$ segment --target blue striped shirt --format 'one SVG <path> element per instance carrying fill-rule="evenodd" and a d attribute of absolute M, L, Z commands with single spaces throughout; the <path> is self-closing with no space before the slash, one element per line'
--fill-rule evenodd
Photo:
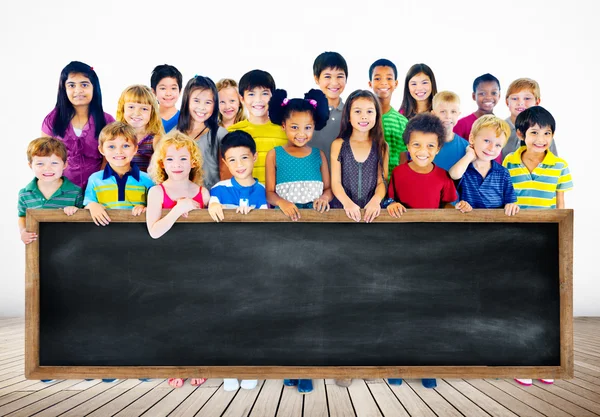
<path fill-rule="evenodd" d="M 475 209 L 489 209 L 502 208 L 507 204 L 517 202 L 517 198 L 509 171 L 496 162 L 491 160 L 491 167 L 485 178 L 475 169 L 471 162 L 460 180 L 457 190 L 459 195 L 459 199 L 466 201 Z"/>
<path fill-rule="evenodd" d="M 267 209 L 266 192 L 264 186 L 255 179 L 255 183 L 251 186 L 241 186 L 234 177 L 230 179 L 221 181 L 214 185 L 210 191 L 211 195 L 209 204 L 214 202 L 219 203 L 226 209 L 236 208 L 242 206 L 248 206 L 260 209 Z"/>

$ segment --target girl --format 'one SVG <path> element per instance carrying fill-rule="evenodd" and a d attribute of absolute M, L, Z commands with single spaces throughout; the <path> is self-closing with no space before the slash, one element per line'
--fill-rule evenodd
<path fill-rule="evenodd" d="M 289 142 L 283 146 L 278 146 L 267 153 L 266 160 L 266 192 L 267 200 L 271 205 L 279 207 L 285 215 L 296 221 L 300 216 L 299 208 L 313 208 L 321 213 L 330 209 L 329 204 L 333 197 L 330 187 L 330 181 L 329 170 L 325 154 L 317 148 L 311 148 L 308 144 L 312 138 L 314 131 L 322 129 L 328 121 L 329 113 L 327 98 L 320 90 L 313 89 L 304 95 L 304 99 L 287 99 L 287 94 L 285 90 L 275 90 L 269 104 L 269 117 L 272 122 L 283 127 Z"/>
<path fill-rule="evenodd" d="M 437 87 L 435 78 L 433 72 L 429 66 L 421 63 L 413 65 L 409 70 L 406 75 L 404 86 L 403 99 L 399 112 L 404 115 L 409 119 L 420 113 L 432 111 L 432 100 L 437 92 Z"/>
<path fill-rule="evenodd" d="M 218 91 L 219 109 L 219 125 L 226 128 L 238 122 L 246 119 L 243 107 L 241 103 L 239 93 L 237 87 L 237 83 L 231 79 L 221 79 L 216 85 Z"/>
<path fill-rule="evenodd" d="M 383 134 L 379 101 L 369 90 L 355 90 L 348 98 L 343 108 L 340 133 L 340 137 L 333 142 L 331 147 L 332 181 L 332 190 L 337 200 L 333 202 L 332 207 L 337 208 L 343 207 L 348 217 L 358 222 L 361 218 L 361 208 L 365 209 L 365 222 L 372 222 L 380 213 L 380 204 L 386 193 L 386 186 L 384 180 L 388 174 L 388 150 Z"/>
<path fill-rule="evenodd" d="M 113 117 L 103 111 L 101 90 L 99 80 L 93 68 L 82 62 L 72 61 L 61 71 L 55 108 L 46 116 L 42 124 L 42 135 L 57 138 L 65 144 L 68 156 L 67 163 L 63 175 L 82 189 L 86 188 L 88 179 L 91 174 L 101 169 L 103 158 L 98 148 L 98 136 L 105 125 L 115 121 Z"/>
<path fill-rule="evenodd" d="M 202 152 L 203 161 L 204 185 L 208 190 L 220 180 L 219 173 L 219 149 L 222 138 L 227 134 L 227 130 L 218 125 L 218 117 L 217 102 L 218 94 L 215 84 L 210 78 L 197 75 L 190 79 L 184 89 L 181 110 L 177 130 L 191 137 L 197 144 Z"/>
<path fill-rule="evenodd" d="M 142 171 L 147 172 L 148 167 L 156 144 L 164 134 L 164 129 L 160 115 L 156 97 L 149 87 L 142 85 L 132 85 L 124 90 L 119 99 L 117 109 L 117 120 L 128 124 L 133 127 L 136 132 L 138 143 L 138 149 L 132 160 Z"/>

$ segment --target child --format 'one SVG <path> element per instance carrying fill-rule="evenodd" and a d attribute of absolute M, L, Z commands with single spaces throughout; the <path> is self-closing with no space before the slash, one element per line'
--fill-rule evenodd
<path fill-rule="evenodd" d="M 469 139 L 470 144 L 466 149 L 466 154 L 449 171 L 451 178 L 460 181 L 457 188 L 459 199 L 467 201 L 474 209 L 487 209 L 504 208 L 506 215 L 510 216 L 518 213 L 519 207 L 516 203 L 517 199 L 509 172 L 494 160 L 501 151 L 510 133 L 510 127 L 505 121 L 493 115 L 483 115 L 473 124 Z"/>
<path fill-rule="evenodd" d="M 313 134 L 312 146 L 323 151 L 327 159 L 328 166 L 331 167 L 330 157 L 331 145 L 334 140 L 339 137 L 340 127 L 344 103 L 341 97 L 346 85 L 348 74 L 348 69 L 347 64 L 343 56 L 336 52 L 322 52 L 315 60 L 313 64 L 313 75 L 316 83 L 327 98 L 329 109 L 329 118 L 325 127 L 319 131 Z"/>
<path fill-rule="evenodd" d="M 419 113 L 427 112 L 431 111 L 432 105 L 432 99 L 437 93 L 437 87 L 435 77 L 430 67 L 425 64 L 421 63 L 412 66 L 406 74 L 404 86 L 403 98 L 399 112 L 406 117 L 410 119 Z"/>
<path fill-rule="evenodd" d="M 258 155 L 256 163 L 254 165 L 253 176 L 261 183 L 265 184 L 265 166 L 266 154 L 276 146 L 281 146 L 287 143 L 287 137 L 281 127 L 272 123 L 269 119 L 268 108 L 268 104 L 272 94 L 276 87 L 275 82 L 272 77 L 268 72 L 256 69 L 244 74 L 240 80 L 239 85 L 239 91 L 242 97 L 242 102 L 248 112 L 248 119 L 239 122 L 228 128 L 230 132 L 241 130 L 250 134 L 255 141 Z M 226 175 L 221 179 L 227 179 L 230 175 Z"/>
<path fill-rule="evenodd" d="M 99 139 L 99 150 L 106 159 L 107 163 L 106 168 L 91 175 L 85 193 L 83 203 L 86 209 L 90 210 L 90 214 L 95 224 L 105 226 L 111 221 L 106 209 L 130 209 L 135 217 L 145 212 L 147 190 L 154 185 L 147 173 L 140 171 L 138 167 L 131 162 L 137 150 L 137 139 L 134 129 L 126 123 L 120 122 L 115 122 L 108 125 L 101 131 Z"/>
<path fill-rule="evenodd" d="M 117 109 L 117 120 L 128 124 L 133 127 L 136 133 L 137 141 L 137 151 L 133 158 L 132 162 L 136 164 L 140 170 L 146 173 L 156 144 L 164 134 L 163 125 L 159 113 L 156 95 L 148 87 L 141 85 L 132 85 L 124 90 L 119 99 Z"/>
<path fill-rule="evenodd" d="M 449 91 L 442 91 L 435 95 L 432 103 L 433 107 L 432 112 L 441 120 L 445 130 L 444 142 L 439 152 L 434 159 L 434 164 L 447 171 L 465 155 L 465 149 L 469 144 L 465 139 L 454 133 L 453 129 L 457 121 L 460 114 L 460 100 L 457 94 Z"/>
<path fill-rule="evenodd" d="M 541 98 L 539 84 L 534 80 L 527 78 L 519 78 L 511 83 L 508 88 L 506 98 L 506 103 L 510 112 L 510 116 L 506 119 L 511 129 L 511 134 L 505 147 L 503 148 L 501 157 L 497 158 L 497 162 L 501 163 L 507 155 L 514 152 L 522 146 L 521 140 L 517 137 L 515 126 L 516 119 L 519 114 L 526 109 L 540 104 Z M 555 141 L 556 140 L 552 140 L 549 150 L 556 156 L 558 156 Z"/>
<path fill-rule="evenodd" d="M 369 70 L 369 84 L 379 101 L 382 111 L 382 121 L 384 137 L 388 145 L 389 153 L 389 167 L 388 172 L 391 173 L 396 166 L 407 161 L 406 148 L 402 136 L 408 120 L 407 118 L 391 107 L 391 99 L 394 91 L 398 85 L 397 76 L 397 69 L 394 63 L 386 59 L 379 59 L 372 64 Z"/>
<path fill-rule="evenodd" d="M 219 125 L 224 128 L 228 128 L 234 124 L 246 119 L 243 107 L 240 101 L 240 96 L 237 87 L 237 83 L 231 79 L 221 79 L 216 84 L 219 102 Z"/>
<path fill-rule="evenodd" d="M 98 138 L 101 131 L 108 123 L 114 122 L 114 118 L 103 111 L 101 90 L 99 80 L 93 68 L 82 62 L 72 61 L 61 71 L 55 108 L 46 116 L 42 124 L 42 136 L 48 136 L 56 138 L 63 142 L 67 150 L 68 159 L 63 175 L 76 185 L 85 189 L 89 176 L 101 168 L 103 158 L 98 149 Z"/>
<path fill-rule="evenodd" d="M 208 190 L 219 181 L 219 148 L 222 138 L 227 134 L 227 130 L 218 125 L 218 109 L 217 104 L 218 94 L 215 84 L 210 78 L 197 75 L 188 81 L 184 89 L 180 116 L 178 121 L 177 130 L 191 137 L 201 149 L 203 161 L 202 169 L 204 176 L 204 185 Z"/>
<path fill-rule="evenodd" d="M 331 192 L 329 170 L 324 152 L 318 149 L 308 146 L 315 130 L 321 130 L 325 125 L 329 117 L 329 112 L 326 96 L 319 90 L 313 89 L 304 95 L 304 99 L 288 99 L 286 90 L 275 90 L 269 104 L 269 116 L 274 123 L 282 126 L 288 138 L 288 144 L 276 147 L 267 154 L 266 163 L 266 189 L 267 201 L 273 206 L 279 207 L 284 214 L 294 221 L 300 218 L 299 208 L 312 208 L 322 213 L 330 208 L 329 204 L 333 197 Z"/>
<path fill-rule="evenodd" d="M 150 82 L 152 91 L 158 99 L 160 116 L 163 124 L 164 131 L 168 132 L 177 126 L 180 113 L 176 106 L 182 87 L 182 74 L 176 67 L 166 64 L 156 66 L 152 72 Z"/>
<path fill-rule="evenodd" d="M 223 162 L 232 175 L 231 179 L 222 181 L 213 186 L 208 209 L 211 216 L 216 222 L 224 220 L 223 208 L 228 209 L 235 208 L 237 213 L 248 214 L 253 208 L 267 209 L 265 186 L 252 177 L 253 168 L 257 158 L 256 145 L 253 138 L 246 132 L 239 130 L 227 134 L 223 139 L 221 146 Z"/>
<path fill-rule="evenodd" d="M 349 218 L 358 222 L 361 220 L 361 208 L 365 209 L 365 222 L 372 222 L 380 213 L 380 204 L 386 193 L 385 180 L 388 173 L 388 150 L 383 135 L 379 102 L 373 94 L 366 90 L 355 90 L 349 97 L 344 107 L 341 124 L 340 137 L 332 143 L 331 151 L 332 191 L 336 198 L 332 203 L 333 208 L 343 208 Z"/>
<path fill-rule="evenodd" d="M 500 84 L 497 78 L 487 73 L 476 78 L 473 83 L 473 88 L 472 99 L 476 102 L 478 109 L 473 113 L 459 120 L 454 129 L 455 133 L 464 138 L 469 138 L 471 128 L 474 122 L 480 117 L 487 114 L 493 114 L 493 110 L 500 98 Z"/>

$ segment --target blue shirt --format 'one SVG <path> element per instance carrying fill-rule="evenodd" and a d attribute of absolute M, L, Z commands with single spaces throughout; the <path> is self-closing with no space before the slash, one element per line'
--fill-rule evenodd
<path fill-rule="evenodd" d="M 444 143 L 441 149 L 434 159 L 433 163 L 447 171 L 463 157 L 466 152 L 466 147 L 470 144 L 465 139 L 455 134 L 452 141 Z"/>
<path fill-rule="evenodd" d="M 460 180 L 457 189 L 460 200 L 465 200 L 475 209 L 489 209 L 502 208 L 507 204 L 517 202 L 517 197 L 514 189 L 509 171 L 495 161 L 491 161 L 491 167 L 485 178 L 470 164 Z"/>
<path fill-rule="evenodd" d="M 170 119 L 166 120 L 161 118 L 165 133 L 167 133 L 171 130 L 177 126 L 180 113 L 179 109 L 177 111 Z"/>
<path fill-rule="evenodd" d="M 265 187 L 255 179 L 255 183 L 251 186 L 243 186 L 238 183 L 234 177 L 228 180 L 221 181 L 214 185 L 210 191 L 211 196 L 208 204 L 215 202 L 219 203 L 226 208 L 236 208 L 242 206 L 248 206 L 260 209 L 267 209 L 266 192 Z"/>
<path fill-rule="evenodd" d="M 104 170 L 96 172 L 90 176 L 85 192 L 83 205 L 86 206 L 92 202 L 96 202 L 101 204 L 110 209 L 131 209 L 138 205 L 146 205 L 147 192 L 154 184 L 152 180 L 147 173 L 140 171 L 136 164 L 131 164 L 131 169 L 121 177 L 107 164 Z"/>

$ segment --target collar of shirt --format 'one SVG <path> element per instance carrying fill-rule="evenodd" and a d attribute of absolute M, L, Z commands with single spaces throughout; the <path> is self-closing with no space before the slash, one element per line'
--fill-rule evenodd
<path fill-rule="evenodd" d="M 73 191 L 79 189 L 73 183 L 63 176 L 62 178 L 63 182 L 56 192 L 53 194 L 62 193 L 68 191 Z M 38 183 L 38 179 L 34 178 L 25 188 L 26 191 L 35 193 L 37 192 L 42 193 L 39 189 Z"/>
<path fill-rule="evenodd" d="M 140 181 L 140 171 L 138 167 L 135 163 L 131 163 L 131 167 L 130 171 L 124 174 L 123 179 L 129 176 L 133 177 L 136 181 Z M 120 176 L 112 168 L 108 162 L 104 170 L 103 177 L 103 181 L 113 176 L 118 180 L 120 180 Z"/>
<path fill-rule="evenodd" d="M 548 149 L 544 158 L 541 163 L 543 165 L 553 165 L 557 163 L 557 157 Z M 523 152 L 525 152 L 527 148 L 525 145 L 516 150 L 513 156 L 516 160 L 509 160 L 509 162 L 515 162 L 523 164 L 522 157 Z"/>

